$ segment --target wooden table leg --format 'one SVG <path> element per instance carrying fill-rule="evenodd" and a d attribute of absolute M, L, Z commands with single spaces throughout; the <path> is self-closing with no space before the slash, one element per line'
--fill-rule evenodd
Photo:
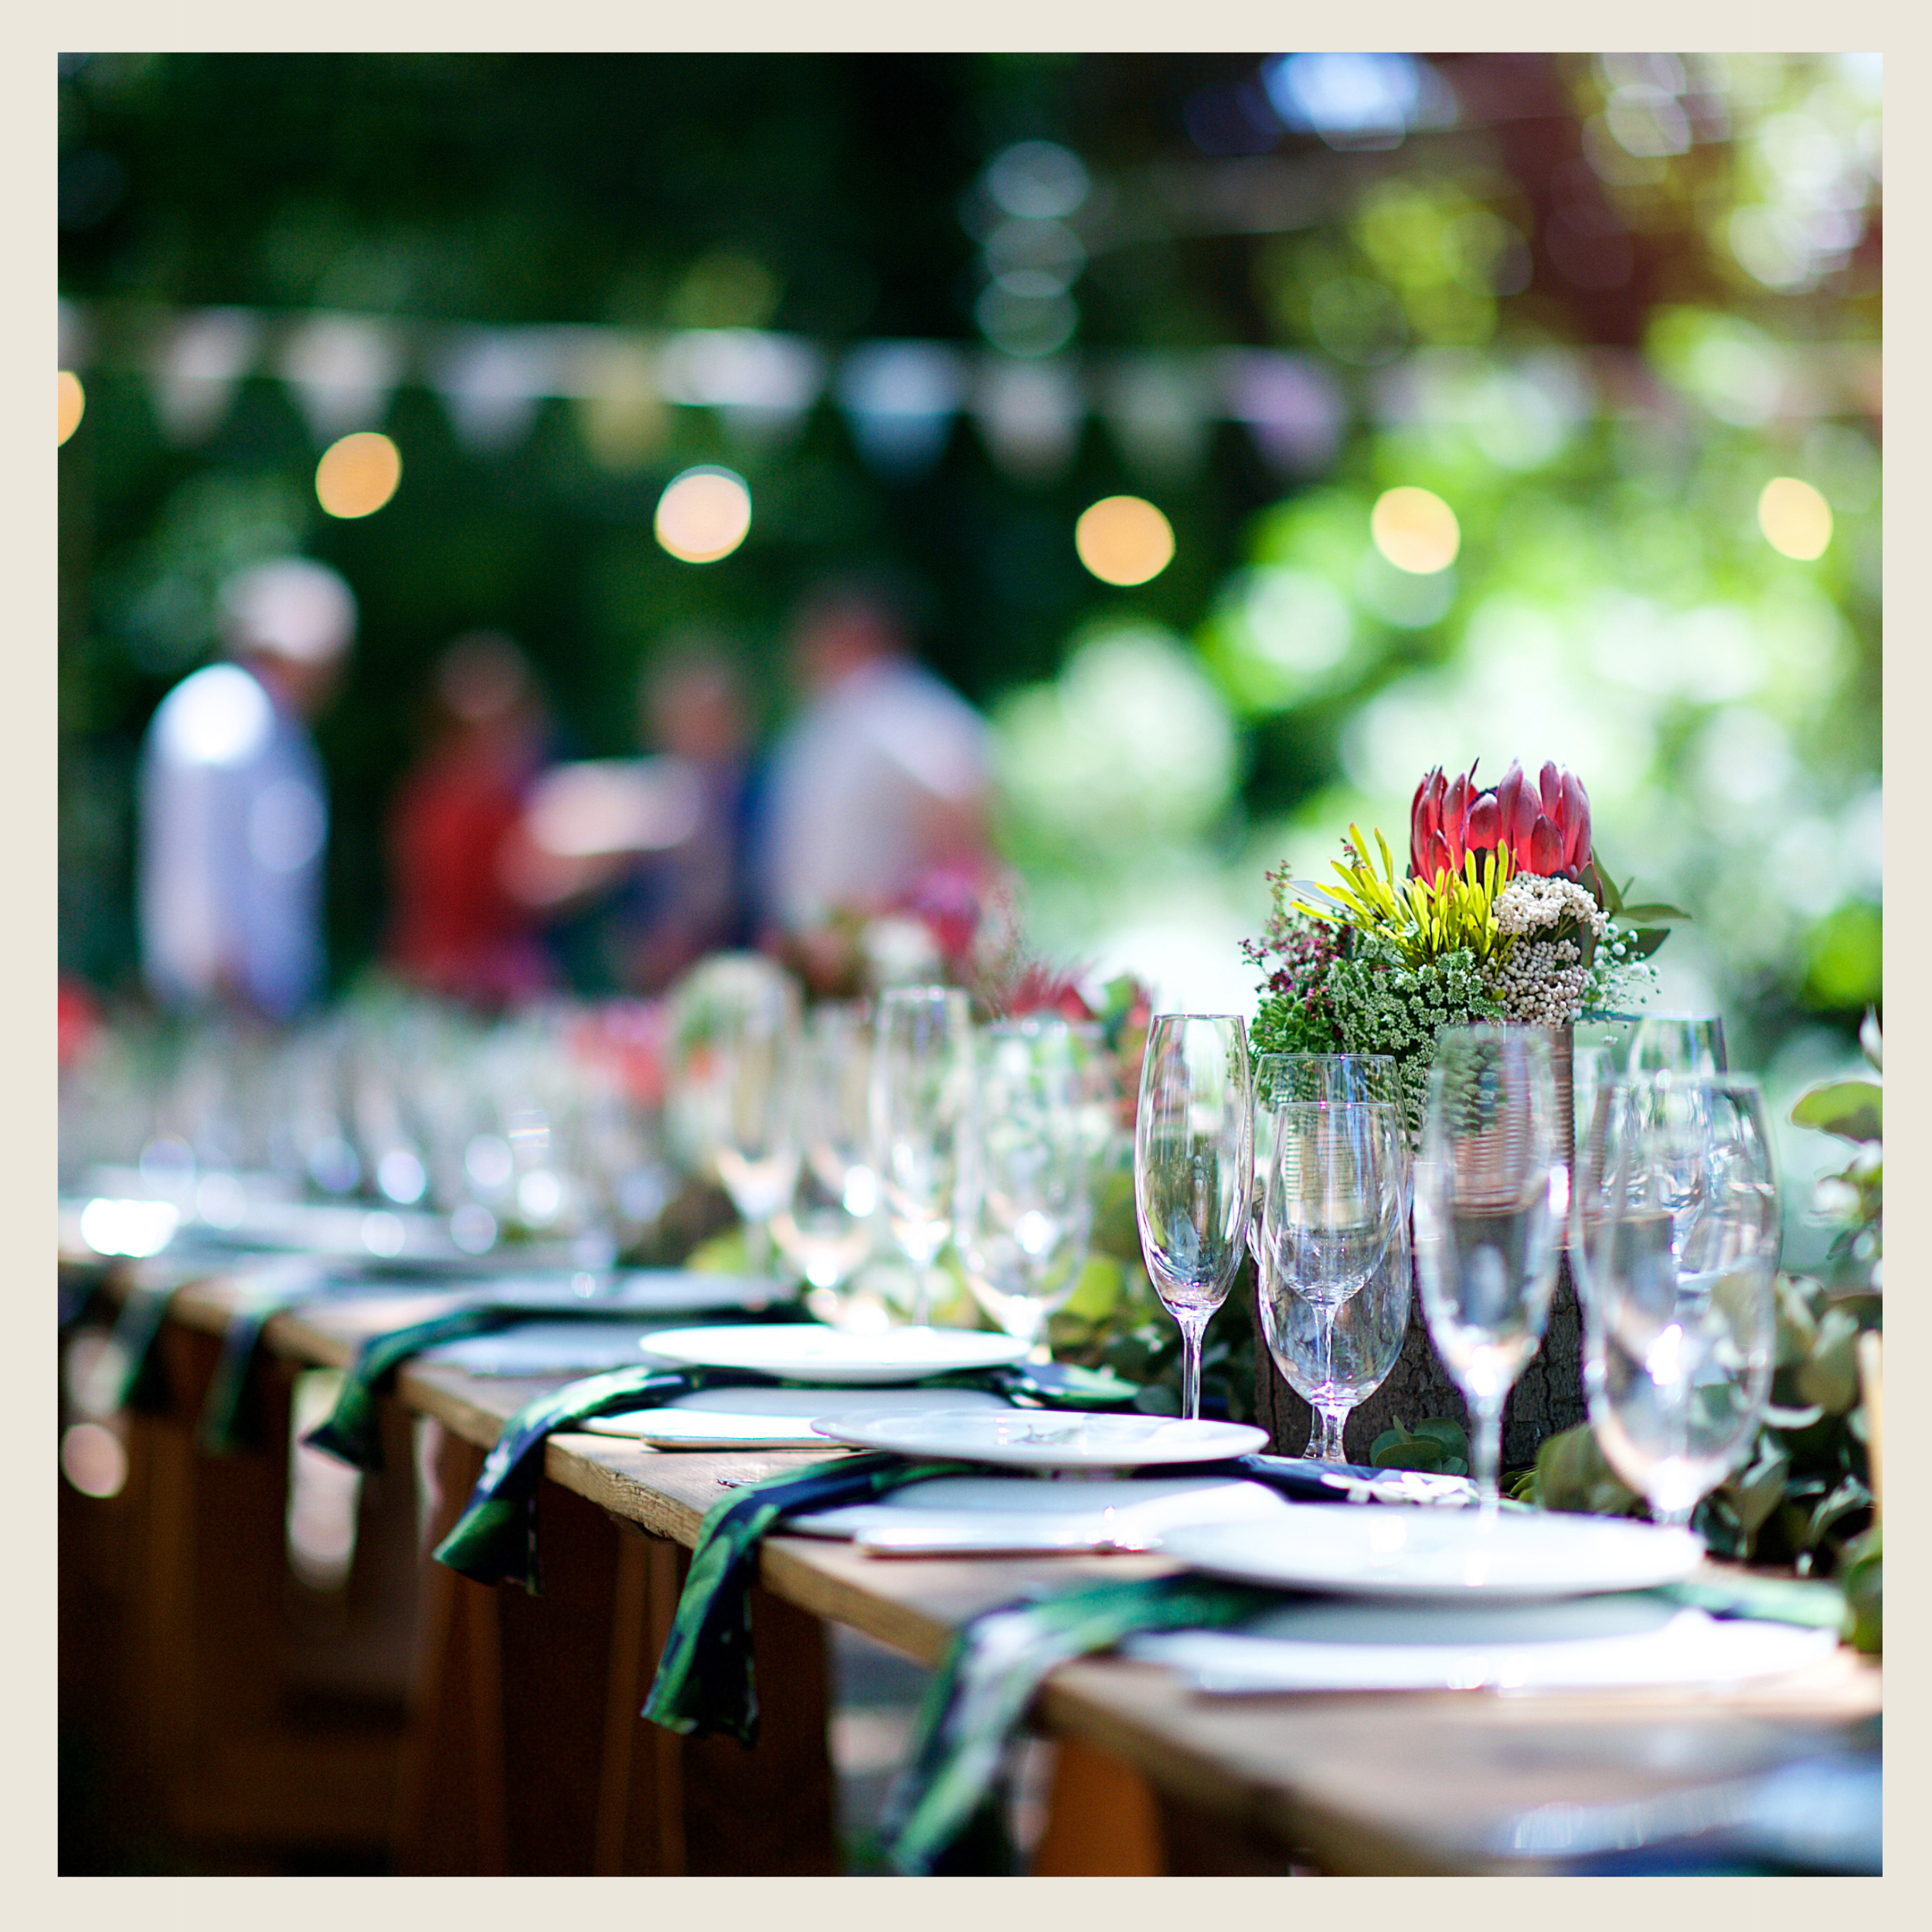
<path fill-rule="evenodd" d="M 346 1706 L 310 1682 L 311 1668 L 360 1630 L 352 1611 L 336 1633 L 306 1632 L 292 1621 L 285 1540 L 291 1369 L 271 1359 L 260 1369 L 262 1447 L 211 1458 L 196 1447 L 192 1428 L 219 1346 L 216 1338 L 171 1324 L 158 1338 L 172 1398 L 166 1412 L 130 1417 L 128 1501 L 134 1542 L 128 1599 L 127 1727 L 143 1780 L 157 1794 L 165 1828 L 216 1862 L 277 1848 L 340 1846 L 379 1856 L 386 1837 L 401 1716 L 399 1682 L 394 1708 L 365 1694 Z"/>
<path fill-rule="evenodd" d="M 1046 1825 L 1032 1855 L 1030 1869 L 1035 1876 L 1161 1876 L 1168 1871 L 1160 1807 L 1153 1789 L 1141 1774 L 1121 1759 L 1077 1737 L 1063 1736 L 1057 1740 Z"/>
<path fill-rule="evenodd" d="M 638 1716 L 688 1566 L 688 1552 L 618 1524 L 587 1500 L 546 1481 L 538 1502 L 544 1592 L 534 1598 L 514 1584 L 486 1588 L 432 1563 L 397 1827 L 397 1862 L 410 1872 L 825 1874 L 837 1870 L 832 1777 L 827 1739 L 828 1679 L 822 1625 L 763 1590 L 753 1594 L 753 1645 L 764 1720 L 759 1746 L 748 1752 L 727 1738 L 682 1739 Z M 481 1451 L 446 1436 L 438 1451 L 437 1536 L 456 1518 L 481 1462 Z"/>

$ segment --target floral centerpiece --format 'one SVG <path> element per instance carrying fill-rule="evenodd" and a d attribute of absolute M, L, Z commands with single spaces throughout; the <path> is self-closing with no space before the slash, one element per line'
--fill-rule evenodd
<path fill-rule="evenodd" d="M 1646 995 L 1655 975 L 1648 961 L 1682 913 L 1665 904 L 1629 905 L 1593 849 L 1588 795 L 1575 774 L 1547 762 L 1533 782 L 1514 761 L 1496 786 L 1478 787 L 1475 766 L 1450 781 L 1438 766 L 1420 780 L 1412 803 L 1406 871 L 1400 878 L 1386 839 L 1376 830 L 1373 849 L 1352 823 L 1332 886 L 1298 885 L 1285 866 L 1267 875 L 1274 903 L 1265 934 L 1243 948 L 1264 975 L 1250 1038 L 1253 1051 L 1383 1053 L 1397 1061 L 1409 1127 L 1419 1129 L 1429 1066 L 1442 1028 L 1490 1021 L 1564 1028 L 1585 1017 L 1611 1017 Z"/>

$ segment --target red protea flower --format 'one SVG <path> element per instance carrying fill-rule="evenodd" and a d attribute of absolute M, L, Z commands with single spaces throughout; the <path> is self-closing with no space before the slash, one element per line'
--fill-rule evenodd
<path fill-rule="evenodd" d="M 1437 766 L 1421 780 L 1412 802 L 1410 865 L 1415 876 L 1431 883 L 1446 870 L 1461 869 L 1467 852 L 1508 849 L 1515 870 L 1576 879 L 1590 859 L 1590 806 L 1580 780 L 1551 762 L 1546 762 L 1534 786 L 1514 760 L 1495 787 L 1479 790 L 1474 784 L 1475 767 L 1449 781 Z"/>

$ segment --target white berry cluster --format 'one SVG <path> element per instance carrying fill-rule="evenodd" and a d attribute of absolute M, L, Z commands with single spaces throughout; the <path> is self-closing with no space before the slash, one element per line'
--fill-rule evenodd
<path fill-rule="evenodd" d="M 1588 892 L 1570 880 L 1528 873 L 1518 873 L 1495 898 L 1493 910 L 1499 931 L 1512 937 L 1560 925 L 1567 917 L 1600 937 L 1607 923 L 1606 916 Z"/>
<path fill-rule="evenodd" d="M 1507 1019 L 1518 1025 L 1557 1027 L 1574 1024 L 1583 1009 L 1588 971 L 1573 940 L 1519 940 L 1492 958 L 1486 975 L 1492 992 L 1502 1002 Z"/>

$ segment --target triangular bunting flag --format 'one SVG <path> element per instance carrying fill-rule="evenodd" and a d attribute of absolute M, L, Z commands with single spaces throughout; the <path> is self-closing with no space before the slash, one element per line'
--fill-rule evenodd
<path fill-rule="evenodd" d="M 1262 350 L 1233 349 L 1219 352 L 1220 388 L 1228 416 L 1248 425 L 1264 457 L 1281 474 L 1304 475 L 1319 472 L 1334 458 L 1345 420 L 1345 403 L 1335 379 L 1326 371 L 1301 358 Z"/>
<path fill-rule="evenodd" d="M 903 477 L 923 474 L 938 459 L 968 386 L 966 362 L 957 351 L 942 343 L 913 341 L 883 341 L 864 344 L 845 355 L 835 383 L 835 394 L 862 456 L 883 473 Z"/>
<path fill-rule="evenodd" d="M 390 396 L 400 377 L 406 361 L 400 329 L 391 322 L 347 315 L 315 314 L 298 325 L 282 343 L 277 367 L 294 389 L 304 415 L 319 440 L 329 441 L 350 432 L 378 427 L 384 418 Z"/>
<path fill-rule="evenodd" d="M 1083 397 L 1072 365 L 1066 360 L 1037 361 L 989 356 L 983 362 L 971 408 L 988 448 L 998 464 L 1017 479 L 1030 482 L 1046 481 L 1063 472 L 1075 452 L 1084 411 Z"/>
<path fill-rule="evenodd" d="M 264 330 L 257 313 L 236 308 L 216 308 L 185 312 L 155 335 L 144 359 L 158 417 L 166 436 L 179 445 L 205 440 L 226 419 L 239 383 L 255 366 Z"/>

